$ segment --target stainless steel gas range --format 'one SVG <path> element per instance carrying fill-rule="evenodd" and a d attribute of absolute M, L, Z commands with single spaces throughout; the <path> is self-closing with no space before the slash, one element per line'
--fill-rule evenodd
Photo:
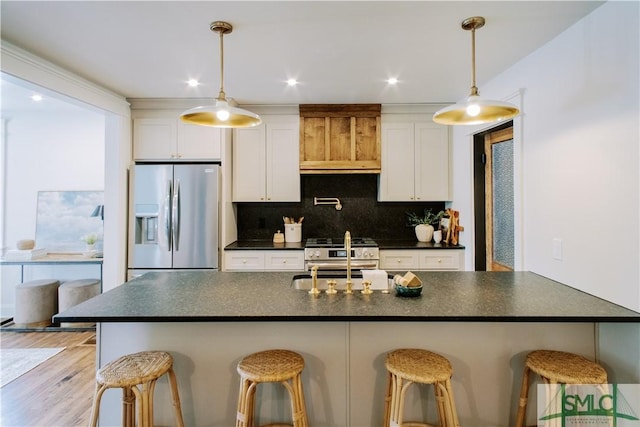
<path fill-rule="evenodd" d="M 308 238 L 305 243 L 305 268 L 308 270 L 315 266 L 322 270 L 347 270 L 347 252 L 343 238 Z M 354 238 L 351 238 L 351 269 L 377 269 L 379 265 L 379 251 L 377 243 L 371 238 Z"/>

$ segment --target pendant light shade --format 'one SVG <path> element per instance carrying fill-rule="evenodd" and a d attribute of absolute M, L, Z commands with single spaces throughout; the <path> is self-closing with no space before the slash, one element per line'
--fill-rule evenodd
<path fill-rule="evenodd" d="M 475 67 L 475 30 L 483 27 L 485 23 L 484 17 L 475 16 L 464 20 L 461 25 L 464 30 L 472 31 L 472 82 L 471 93 L 465 102 L 455 104 L 444 108 L 436 112 L 433 117 L 434 122 L 447 125 L 473 125 L 487 123 L 509 119 L 519 115 L 519 110 L 515 105 L 506 102 L 491 100 L 480 98 L 476 84 Z"/>
<path fill-rule="evenodd" d="M 224 34 L 231 33 L 233 28 L 231 24 L 221 21 L 215 21 L 210 24 L 211 31 L 218 33 L 220 38 L 220 90 L 214 106 L 201 106 L 190 109 L 181 114 L 180 119 L 187 123 L 205 126 L 227 128 L 240 128 L 256 126 L 261 123 L 260 117 L 256 114 L 240 108 L 230 106 L 226 98 L 224 90 L 224 71 L 223 38 Z"/>

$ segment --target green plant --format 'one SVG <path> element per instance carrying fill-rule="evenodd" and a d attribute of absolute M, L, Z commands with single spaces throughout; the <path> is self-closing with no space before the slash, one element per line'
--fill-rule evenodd
<path fill-rule="evenodd" d="M 433 225 L 437 225 L 442 217 L 444 216 L 445 212 L 441 211 L 435 214 L 433 212 L 431 209 L 424 209 L 424 212 L 422 216 L 412 212 L 407 212 L 407 217 L 408 223 L 412 226 L 416 226 L 422 224 Z"/>
<path fill-rule="evenodd" d="M 81 240 L 82 240 L 87 244 L 91 245 L 96 243 L 98 239 L 98 235 L 94 233 L 90 233 L 82 237 Z"/>

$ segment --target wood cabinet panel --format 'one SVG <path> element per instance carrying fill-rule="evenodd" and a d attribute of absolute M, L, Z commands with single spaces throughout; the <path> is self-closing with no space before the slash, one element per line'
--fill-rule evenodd
<path fill-rule="evenodd" d="M 338 172 L 365 173 L 376 173 L 380 171 L 381 159 L 380 104 L 339 105 L 308 105 L 300 105 L 300 173 L 334 173 Z"/>

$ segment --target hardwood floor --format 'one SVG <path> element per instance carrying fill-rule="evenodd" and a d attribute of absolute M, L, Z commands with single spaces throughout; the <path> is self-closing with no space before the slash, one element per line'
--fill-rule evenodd
<path fill-rule="evenodd" d="M 0 347 L 5 348 L 27 348 L 66 347 L 62 351 L 38 366 L 0 389 L 0 427 L 62 427 L 87 426 L 89 419 L 95 382 L 96 363 L 95 332 L 22 332 L 0 331 Z"/>

